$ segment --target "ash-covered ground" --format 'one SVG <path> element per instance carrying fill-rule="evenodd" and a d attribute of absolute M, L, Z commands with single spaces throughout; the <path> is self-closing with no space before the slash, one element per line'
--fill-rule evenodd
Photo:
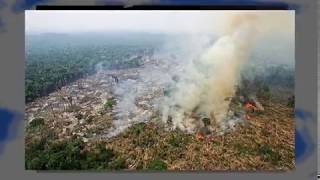
<path fill-rule="evenodd" d="M 34 101 L 26 105 L 26 120 L 27 124 L 37 121 L 45 120 L 45 124 L 51 129 L 58 133 L 58 137 L 62 139 L 66 139 L 77 136 L 87 143 L 92 140 L 107 139 L 117 135 L 132 125 L 137 123 L 150 121 L 155 119 L 166 126 L 166 130 L 171 130 L 176 129 L 172 123 L 172 117 L 168 116 L 164 117 L 162 111 L 163 102 L 167 101 L 172 90 L 172 84 L 176 83 L 178 78 L 177 74 L 181 69 L 178 64 L 168 64 L 168 62 L 174 62 L 176 56 L 170 56 L 171 60 L 164 61 L 153 56 L 144 56 L 140 58 L 143 65 L 137 68 L 119 69 L 111 70 L 98 65 L 97 72 L 92 75 L 74 82 L 61 88 L 45 97 L 39 98 Z M 240 94 L 239 97 L 232 98 L 237 101 L 233 103 L 224 122 L 214 127 L 208 126 L 213 124 L 214 117 L 209 117 L 202 113 L 196 112 L 196 107 L 194 111 L 190 116 L 192 120 L 184 122 L 185 127 L 190 126 L 190 129 L 186 128 L 186 133 L 194 133 L 199 132 L 205 134 L 211 134 L 215 131 L 216 134 L 222 134 L 229 130 L 234 130 L 236 123 L 245 123 L 246 117 L 244 103 L 250 100 Z M 260 105 L 255 99 L 252 103 L 258 105 L 261 110 Z M 169 73 L 174 71 L 174 75 Z"/>
<path fill-rule="evenodd" d="M 91 139 L 102 138 L 106 138 L 119 132 L 124 128 L 129 126 L 132 122 L 137 121 L 131 116 L 133 115 L 127 117 L 127 121 L 122 121 L 126 112 L 118 112 L 117 105 L 118 103 L 122 104 L 121 99 L 117 94 L 121 89 L 121 84 L 125 82 L 128 83 L 132 83 L 136 81 L 139 73 L 139 68 L 131 68 L 133 69 L 113 70 L 101 69 L 95 74 L 85 78 L 76 81 L 52 93 L 45 97 L 36 100 L 26 105 L 26 117 L 27 123 L 32 123 L 33 120 L 45 119 L 45 122 L 50 128 L 59 133 L 59 138 L 65 139 L 75 135 L 83 138 L 83 141 L 87 142 Z M 139 107 L 134 115 L 135 116 L 142 116 L 153 113 L 151 108 L 149 106 L 150 95 L 148 93 L 136 102 Z M 154 90 L 149 92 L 156 94 L 156 90 Z"/>

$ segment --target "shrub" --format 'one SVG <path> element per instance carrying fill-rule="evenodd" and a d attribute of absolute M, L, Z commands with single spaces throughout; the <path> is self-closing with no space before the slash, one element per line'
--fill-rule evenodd
<path fill-rule="evenodd" d="M 115 159 L 109 163 L 109 168 L 112 169 L 117 170 L 126 168 L 126 160 L 123 158 L 119 157 Z"/>
<path fill-rule="evenodd" d="M 253 148 L 248 146 L 248 145 L 241 143 L 236 143 L 234 146 L 237 151 L 238 155 L 247 155 L 254 154 L 254 150 Z"/>
<path fill-rule="evenodd" d="M 166 170 L 167 168 L 167 167 L 166 163 L 159 159 L 155 159 L 151 161 L 150 161 L 148 165 L 147 164 L 147 169 L 150 170 L 158 170 L 156 171 Z"/>
<path fill-rule="evenodd" d="M 112 108 L 114 104 L 114 100 L 112 99 L 108 99 L 106 103 L 104 104 L 104 108 L 107 109 L 111 109 Z"/>
<path fill-rule="evenodd" d="M 292 96 L 288 98 L 288 103 L 286 104 L 290 107 L 294 107 L 295 105 L 295 96 Z"/>
<path fill-rule="evenodd" d="M 29 128 L 33 129 L 36 128 L 37 128 L 44 125 L 45 123 L 44 124 L 44 119 L 42 118 L 36 118 L 32 120 L 29 124 Z"/>
<path fill-rule="evenodd" d="M 140 123 L 133 125 L 131 129 L 133 135 L 137 136 L 142 133 L 145 127 L 145 123 Z"/>
<path fill-rule="evenodd" d="M 111 162 L 112 158 L 116 155 L 115 154 L 111 149 L 106 149 L 104 145 L 105 144 L 99 143 L 94 146 L 95 151 L 86 152 L 84 155 L 84 159 L 81 162 L 81 169 L 93 169 L 95 170 L 110 169 L 107 163 Z"/>
<path fill-rule="evenodd" d="M 112 150 L 105 148 L 105 144 L 101 143 L 96 144 L 95 151 L 90 151 L 84 150 L 84 143 L 79 139 L 75 138 L 74 139 L 48 143 L 46 137 L 31 143 L 26 146 L 26 169 L 39 170 L 74 170 L 85 169 L 87 170 L 92 169 L 96 170 L 103 169 L 119 169 L 125 167 L 124 161 L 120 159 L 116 159 L 113 161 L 115 154 Z"/>
<path fill-rule="evenodd" d="M 157 141 L 155 132 L 153 131 L 151 131 L 145 128 L 146 125 L 143 123 L 139 123 L 134 125 L 130 128 L 130 129 L 128 134 L 132 134 L 133 138 L 133 143 L 136 147 L 137 146 L 144 148 L 153 146 L 156 142 Z"/>
<path fill-rule="evenodd" d="M 271 161 L 272 164 L 277 165 L 281 160 L 282 159 L 280 154 L 274 151 L 269 147 L 271 146 L 265 145 L 261 145 L 263 146 L 259 146 L 258 151 L 263 157 L 264 158 L 268 161 Z"/>
<path fill-rule="evenodd" d="M 188 141 L 189 141 L 188 136 L 187 136 L 182 132 L 178 130 L 176 131 L 170 135 L 170 138 L 168 140 L 168 144 L 169 144 L 173 147 L 177 148 L 181 148 L 186 145 Z"/>

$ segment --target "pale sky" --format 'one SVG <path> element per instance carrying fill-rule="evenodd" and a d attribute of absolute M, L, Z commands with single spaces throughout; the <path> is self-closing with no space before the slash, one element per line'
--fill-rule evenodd
<path fill-rule="evenodd" d="M 26 14 L 25 29 L 27 33 L 41 33 L 45 32 L 64 33 L 91 32 L 124 31 L 160 32 L 169 33 L 173 32 L 174 33 L 218 33 L 221 31 L 222 25 L 226 21 L 226 17 L 231 13 L 242 13 L 245 11 L 219 11 L 215 10 L 185 11 L 143 11 L 131 10 L 85 11 L 43 11 L 29 10 L 25 12 Z M 271 23 L 271 26 L 279 24 L 288 24 L 288 27 L 277 28 L 286 31 L 292 31 L 292 23 L 294 23 L 294 15 L 293 11 L 256 11 L 253 13 L 264 15 L 266 17 L 266 22 Z M 266 23 L 261 23 L 262 25 L 267 27 Z M 279 19 L 283 19 L 283 21 L 279 23 Z M 251 14 L 254 11 L 250 11 Z"/>

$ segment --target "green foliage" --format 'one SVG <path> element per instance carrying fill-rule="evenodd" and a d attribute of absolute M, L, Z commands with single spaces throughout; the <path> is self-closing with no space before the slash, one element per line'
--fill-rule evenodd
<path fill-rule="evenodd" d="M 131 130 L 133 135 L 136 136 L 140 135 L 143 131 L 145 127 L 145 123 L 138 123 L 134 125 L 129 129 Z"/>
<path fill-rule="evenodd" d="M 36 118 L 34 119 L 29 123 L 28 127 L 32 129 L 40 127 L 44 125 L 45 123 L 44 124 L 44 119 L 42 118 Z"/>
<path fill-rule="evenodd" d="M 112 159 L 115 157 L 115 153 L 111 149 L 107 149 L 103 143 L 97 144 L 94 151 L 88 151 L 84 150 L 84 143 L 79 139 L 73 138 L 73 139 L 55 142 L 55 141 L 48 143 L 44 137 L 43 139 L 33 142 L 26 147 L 26 169 L 41 170 L 76 170 L 83 169 L 87 170 L 92 169 L 96 170 L 107 169 L 120 169 L 125 168 L 124 160 L 120 159 Z"/>
<path fill-rule="evenodd" d="M 114 104 L 114 100 L 112 99 L 108 99 L 106 103 L 104 104 L 104 108 L 107 109 L 112 109 L 112 108 Z"/>
<path fill-rule="evenodd" d="M 109 163 L 109 168 L 112 169 L 116 170 L 123 169 L 126 167 L 126 160 L 123 158 L 119 157 L 115 159 Z"/>
<path fill-rule="evenodd" d="M 61 141 L 57 141 L 57 137 L 55 133 L 51 130 L 43 126 L 43 128 L 36 131 L 40 134 L 30 140 L 28 135 L 28 141 L 26 142 L 25 157 L 25 165 L 26 169 L 37 170 L 91 170 L 89 169 L 98 170 L 105 170 L 118 169 L 125 168 L 125 164 L 121 159 L 115 158 L 116 154 L 113 150 L 106 148 L 105 144 L 101 142 L 93 145 L 92 150 L 86 149 L 84 142 L 80 139 L 75 137 Z"/>
<path fill-rule="evenodd" d="M 113 34 L 93 36 L 86 34 L 80 36 L 72 35 L 42 34 L 44 35 L 27 35 L 26 40 L 26 69 L 25 94 L 27 102 L 33 101 L 36 98 L 41 97 L 59 88 L 80 78 L 93 73 L 96 71 L 96 65 L 101 63 L 104 68 L 114 69 L 129 68 L 137 67 L 141 65 L 141 57 L 134 57 L 133 55 L 140 53 L 152 53 L 152 49 L 158 46 L 160 38 L 155 35 L 151 35 L 146 39 L 146 35 L 130 36 L 122 34 Z"/>
<path fill-rule="evenodd" d="M 241 155 L 248 155 L 253 154 L 255 153 L 255 149 L 251 147 L 250 147 L 247 145 L 240 143 L 236 143 L 234 146 L 237 151 L 238 154 Z"/>
<path fill-rule="evenodd" d="M 145 148 L 153 146 L 155 144 L 156 140 L 152 135 L 151 132 L 150 134 L 140 135 L 135 139 L 133 140 L 133 144 L 140 147 Z"/>
<path fill-rule="evenodd" d="M 168 144 L 169 144 L 173 147 L 177 148 L 181 148 L 185 146 L 189 141 L 189 137 L 184 134 L 182 134 L 184 133 L 178 130 L 176 130 L 174 134 L 173 132 L 170 136 L 169 141 L 168 139 Z"/>
<path fill-rule="evenodd" d="M 95 151 L 91 152 L 86 152 L 84 158 L 81 163 L 81 169 L 89 169 L 98 170 L 109 169 L 113 169 L 113 167 L 109 166 L 108 163 L 112 162 L 112 158 L 116 155 L 115 154 L 111 149 L 107 149 L 104 144 L 98 143 L 97 143 L 93 149 L 95 149 Z"/>
<path fill-rule="evenodd" d="M 240 143 L 236 143 L 235 145 L 234 143 L 234 148 L 237 150 L 237 154 L 241 156 L 252 155 L 257 155 L 261 156 L 264 160 L 270 162 L 275 165 L 278 165 L 280 162 L 281 164 L 282 159 L 281 155 L 277 152 L 273 150 L 272 149 L 270 145 L 264 144 L 263 145 L 259 144 L 256 146 L 251 146 Z"/>
<path fill-rule="evenodd" d="M 288 102 L 287 105 L 290 107 L 294 107 L 295 105 L 295 96 L 294 95 L 288 98 Z"/>
<path fill-rule="evenodd" d="M 73 170 L 80 169 L 81 165 L 82 154 L 80 153 L 83 146 L 83 144 L 80 140 L 76 139 L 75 139 L 70 142 L 69 141 L 65 141 L 53 143 L 43 152 L 48 158 L 48 162 L 47 160 L 46 167 L 47 169 L 66 170 Z"/>
<path fill-rule="evenodd" d="M 128 130 L 130 131 L 129 134 L 131 134 L 134 136 L 133 140 L 133 144 L 140 147 L 145 148 L 153 146 L 156 142 L 157 141 L 156 138 L 155 133 L 154 131 L 146 130 L 145 127 L 146 125 L 143 123 L 139 123 L 134 125 Z"/>
<path fill-rule="evenodd" d="M 150 161 L 147 166 L 147 169 L 150 170 L 154 170 L 159 171 L 166 170 L 167 168 L 167 167 L 166 163 L 159 159 L 155 159 L 151 161 Z"/>
<path fill-rule="evenodd" d="M 280 154 L 272 150 L 270 146 L 266 145 L 261 145 L 260 147 L 259 145 L 258 151 L 260 155 L 268 161 L 272 161 L 270 162 L 275 165 L 279 164 L 282 159 Z"/>

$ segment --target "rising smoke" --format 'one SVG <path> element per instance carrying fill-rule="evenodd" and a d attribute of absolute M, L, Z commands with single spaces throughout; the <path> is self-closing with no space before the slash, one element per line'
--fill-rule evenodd
<path fill-rule="evenodd" d="M 222 29 L 221 36 L 217 38 L 205 37 L 200 41 L 194 38 L 186 38 L 179 47 L 183 50 L 185 45 L 189 47 L 192 44 L 192 50 L 189 48 L 185 52 L 173 57 L 161 51 L 150 57 L 151 61 L 138 70 L 139 78 L 133 80 L 129 79 L 124 81 L 119 84 L 116 90 L 116 94 L 120 99 L 115 108 L 118 114 L 119 121 L 116 122 L 116 127 L 112 134 L 115 135 L 134 122 L 148 121 L 156 113 L 166 124 L 170 123 L 172 129 L 177 128 L 187 132 L 193 132 L 202 127 L 204 123 L 194 116 L 208 117 L 212 123 L 224 130 L 226 126 L 235 124 L 235 118 L 229 115 L 229 106 L 231 97 L 233 97 L 240 79 L 240 72 L 243 65 L 247 63 L 251 51 L 254 47 L 257 40 L 261 35 L 279 30 L 288 29 L 288 19 L 281 24 L 275 24 L 271 19 L 279 18 L 280 20 L 285 18 L 278 16 L 273 17 L 261 15 L 258 13 L 241 13 L 233 14 L 228 16 L 227 22 Z M 140 111 L 135 100 L 145 96 L 153 97 L 148 100 L 149 105 L 149 109 L 142 113 L 136 113 Z M 157 92 L 156 96 L 153 92 Z"/>
<path fill-rule="evenodd" d="M 243 14 L 239 16 L 233 16 L 229 22 L 228 26 L 225 30 L 224 35 L 221 37 L 198 58 L 193 60 L 190 64 L 186 65 L 180 80 L 176 85 L 175 89 L 171 96 L 166 99 L 167 103 L 164 103 L 163 110 L 163 120 L 165 121 L 169 116 L 172 117 L 173 126 L 183 130 L 193 131 L 199 122 L 195 119 L 191 118 L 192 113 L 202 113 L 211 119 L 216 121 L 217 124 L 222 124 L 227 115 L 231 97 L 234 95 L 240 72 L 240 68 L 243 63 L 245 63 L 251 48 L 255 40 L 256 28 L 255 29 L 256 16 Z"/>

